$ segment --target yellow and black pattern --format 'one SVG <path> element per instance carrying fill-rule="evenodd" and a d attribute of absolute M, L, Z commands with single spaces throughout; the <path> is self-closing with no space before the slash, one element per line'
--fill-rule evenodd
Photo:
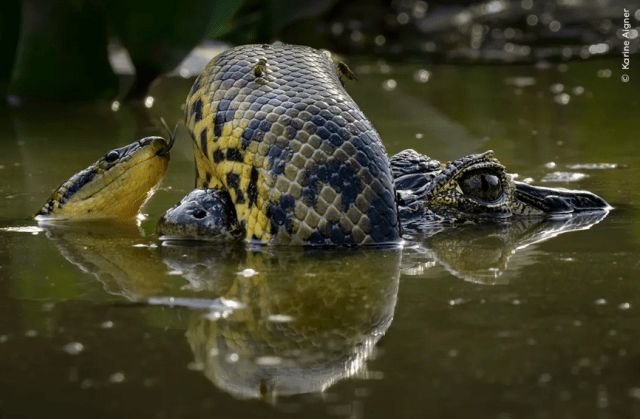
<path fill-rule="evenodd" d="M 108 152 L 92 165 L 72 176 L 58 187 L 36 215 L 38 220 L 66 220 L 77 221 L 101 219 L 131 219 L 137 215 L 141 206 L 152 196 L 158 184 L 165 174 L 169 163 L 169 151 L 173 143 L 167 144 L 162 137 L 147 137 L 126 146 Z"/>
<path fill-rule="evenodd" d="M 248 45 L 231 49 L 214 58 L 197 78 L 187 99 L 185 114 L 186 125 L 194 141 L 197 187 L 220 188 L 229 191 L 245 239 L 274 244 L 351 244 L 396 242 L 401 237 L 393 180 L 386 152 L 376 131 L 342 86 L 338 68 L 327 55 L 308 47 L 280 45 Z"/>

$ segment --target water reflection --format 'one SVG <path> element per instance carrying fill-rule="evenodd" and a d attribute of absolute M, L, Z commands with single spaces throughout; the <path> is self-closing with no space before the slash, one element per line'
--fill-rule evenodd
<path fill-rule="evenodd" d="M 159 245 L 150 237 L 144 237 L 137 226 L 116 225 L 46 224 L 41 226 L 63 256 L 81 270 L 95 275 L 109 293 L 137 302 L 191 309 L 186 335 L 194 360 L 192 366 L 200 370 L 217 387 L 238 398 L 258 398 L 274 403 L 278 396 L 322 392 L 338 381 L 347 377 L 368 378 L 367 361 L 375 352 L 375 345 L 391 324 L 396 304 L 400 274 L 419 275 L 438 264 L 457 277 L 487 285 L 506 283 L 501 274 L 536 263 L 529 246 L 565 233 L 589 228 L 603 219 L 607 213 L 584 213 L 562 219 L 520 220 L 511 223 L 437 228 L 408 236 L 404 249 L 296 249 L 273 247 L 247 249 L 243 246 L 197 245 L 192 242 L 165 242 Z"/>
<path fill-rule="evenodd" d="M 239 398 L 260 398 L 273 402 L 278 395 L 322 392 L 332 384 L 346 377 L 367 377 L 366 361 L 372 354 L 376 343 L 391 324 L 398 290 L 400 250 L 352 251 L 314 251 L 270 249 L 259 252 L 247 251 L 238 263 L 238 272 L 222 297 L 243 304 L 245 308 L 224 313 L 193 311 L 186 335 L 197 364 L 216 386 Z M 197 248 L 183 246 L 182 252 L 198 252 Z M 167 263 L 172 263 L 172 254 L 162 258 Z"/>
<path fill-rule="evenodd" d="M 155 295 L 165 295 L 173 291 L 173 280 L 165 274 L 167 269 L 161 262 L 155 250 L 155 244 L 148 239 L 144 238 L 141 229 L 133 223 L 99 222 L 90 223 L 40 223 L 40 227 L 44 229 L 46 236 L 54 242 L 62 256 L 82 271 L 92 274 L 104 287 L 109 294 L 122 296 L 132 301 L 144 300 Z"/>
<path fill-rule="evenodd" d="M 471 282 L 488 285 L 504 284 L 509 283 L 507 279 L 502 278 L 514 256 L 518 253 L 517 261 L 511 269 L 516 269 L 536 262 L 530 255 L 531 251 L 525 248 L 531 245 L 550 239 L 560 234 L 588 229 L 608 216 L 606 211 L 589 213 L 578 213 L 565 218 L 535 219 L 515 219 L 509 223 L 493 224 L 466 225 L 456 228 L 443 228 L 429 232 L 423 232 L 413 236 L 412 240 L 417 243 L 404 250 L 402 268 L 405 275 L 422 275 L 425 269 L 440 264 L 453 275 Z"/>

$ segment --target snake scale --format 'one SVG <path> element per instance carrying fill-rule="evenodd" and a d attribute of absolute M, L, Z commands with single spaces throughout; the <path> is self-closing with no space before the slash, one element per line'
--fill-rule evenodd
<path fill-rule="evenodd" d="M 186 125 L 194 140 L 197 187 L 223 188 L 229 192 L 245 239 L 278 244 L 348 244 L 393 242 L 398 240 L 400 233 L 393 179 L 387 155 L 379 136 L 367 118 L 342 86 L 340 70 L 329 56 L 309 47 L 277 44 L 273 45 L 250 45 L 231 49 L 212 60 L 196 80 L 187 99 L 185 114 Z"/>

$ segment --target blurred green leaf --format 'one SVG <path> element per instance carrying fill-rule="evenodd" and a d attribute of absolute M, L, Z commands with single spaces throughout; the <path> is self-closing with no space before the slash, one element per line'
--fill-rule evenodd
<path fill-rule="evenodd" d="M 243 0 L 194 0 L 186 2 L 166 2 L 160 3 L 154 0 L 105 0 L 105 8 L 118 35 L 128 51 L 136 71 L 136 81 L 129 95 L 133 97 L 140 97 L 145 94 L 150 83 L 161 74 L 172 70 L 207 36 L 216 36 L 242 4 Z"/>

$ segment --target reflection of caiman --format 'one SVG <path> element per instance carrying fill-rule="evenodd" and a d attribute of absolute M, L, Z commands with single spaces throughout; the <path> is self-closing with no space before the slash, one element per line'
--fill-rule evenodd
<path fill-rule="evenodd" d="M 158 232 L 167 236 L 192 236 L 214 240 L 236 238 L 272 244 L 328 245 L 379 244 L 399 242 L 403 227 L 410 229 L 428 224 L 466 220 L 503 220 L 514 215 L 537 216 L 588 210 L 605 210 L 609 208 L 605 201 L 591 193 L 536 187 L 513 181 L 491 152 L 468 156 L 445 165 L 409 150 L 388 159 L 378 134 L 341 85 L 341 76 L 354 77 L 348 67 L 311 48 L 287 45 L 250 45 L 231 49 L 214 58 L 196 80 L 187 99 L 185 119 L 193 141 L 198 187 L 159 221 Z M 39 212 L 41 218 L 79 219 L 134 216 L 148 191 L 162 176 L 167 166 L 167 146 L 161 139 L 152 139 L 110 152 L 94 165 L 64 183 Z M 129 164 L 129 169 L 121 170 L 121 162 Z M 131 198 L 134 190 L 140 198 Z"/>

